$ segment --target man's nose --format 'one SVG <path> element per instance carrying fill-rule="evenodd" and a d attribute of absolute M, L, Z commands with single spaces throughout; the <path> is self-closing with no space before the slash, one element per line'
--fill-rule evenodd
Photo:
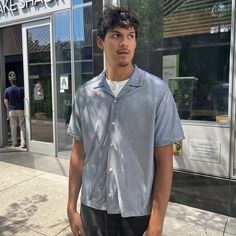
<path fill-rule="evenodd" d="M 120 42 L 120 46 L 127 46 L 128 44 L 128 38 L 126 37 L 122 37 L 121 41 Z"/>

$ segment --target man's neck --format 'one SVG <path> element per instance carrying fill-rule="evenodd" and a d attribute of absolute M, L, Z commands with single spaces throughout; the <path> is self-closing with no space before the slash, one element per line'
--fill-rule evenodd
<path fill-rule="evenodd" d="M 113 68 L 108 66 L 106 68 L 106 76 L 109 80 L 116 81 L 122 81 L 130 78 L 133 72 L 134 68 L 131 64 L 130 66 L 124 67 Z"/>

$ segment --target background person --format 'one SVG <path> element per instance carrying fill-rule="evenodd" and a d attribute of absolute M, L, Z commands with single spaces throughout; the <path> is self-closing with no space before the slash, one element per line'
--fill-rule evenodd
<path fill-rule="evenodd" d="M 8 74 L 8 78 L 11 83 L 11 86 L 7 88 L 6 89 L 4 93 L 4 103 L 6 107 L 9 114 L 9 119 L 10 123 L 11 133 L 12 146 L 14 147 L 18 146 L 17 137 L 17 131 L 18 125 L 20 128 L 20 136 L 21 140 L 20 147 L 22 148 L 26 148 L 25 125 L 24 110 L 24 88 L 22 87 L 18 87 L 17 84 L 17 80 L 16 75 L 14 71 L 10 71 Z"/>
<path fill-rule="evenodd" d="M 174 142 L 184 138 L 179 118 L 171 92 L 162 80 L 134 66 L 132 62 L 136 46 L 137 30 L 139 23 L 137 18 L 129 9 L 117 7 L 108 7 L 104 12 L 104 17 L 99 21 L 97 43 L 99 48 L 103 50 L 105 55 L 106 67 L 102 73 L 79 88 L 74 99 L 68 132 L 74 139 L 70 160 L 69 181 L 68 216 L 73 234 L 91 236 L 143 236 L 158 236 L 162 235 L 163 224 L 171 188 L 173 163 L 172 155 Z M 81 205 L 80 214 L 77 210 L 77 199 L 81 187 Z"/>

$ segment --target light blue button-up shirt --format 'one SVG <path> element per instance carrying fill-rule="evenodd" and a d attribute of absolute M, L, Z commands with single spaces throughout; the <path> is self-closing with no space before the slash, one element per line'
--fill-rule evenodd
<path fill-rule="evenodd" d="M 115 99 L 109 86 L 106 81 L 104 72 L 83 85 L 77 90 L 73 104 L 71 119 L 68 129 L 68 134 L 74 138 L 83 142 L 85 154 L 85 159 L 82 180 L 82 189 L 81 202 L 86 205 L 96 209 L 105 210 L 111 214 L 120 214 L 124 217 L 148 215 L 151 211 L 152 193 L 152 189 L 154 177 L 154 148 L 174 143 L 178 140 L 182 140 L 184 137 L 179 118 L 172 95 L 167 85 L 160 79 L 136 67 L 135 66 L 134 73 Z"/>

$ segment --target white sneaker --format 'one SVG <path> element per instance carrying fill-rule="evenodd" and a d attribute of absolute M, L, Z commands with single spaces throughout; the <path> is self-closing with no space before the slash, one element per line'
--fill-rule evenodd
<path fill-rule="evenodd" d="M 20 145 L 20 148 L 26 148 L 26 145 Z"/>

